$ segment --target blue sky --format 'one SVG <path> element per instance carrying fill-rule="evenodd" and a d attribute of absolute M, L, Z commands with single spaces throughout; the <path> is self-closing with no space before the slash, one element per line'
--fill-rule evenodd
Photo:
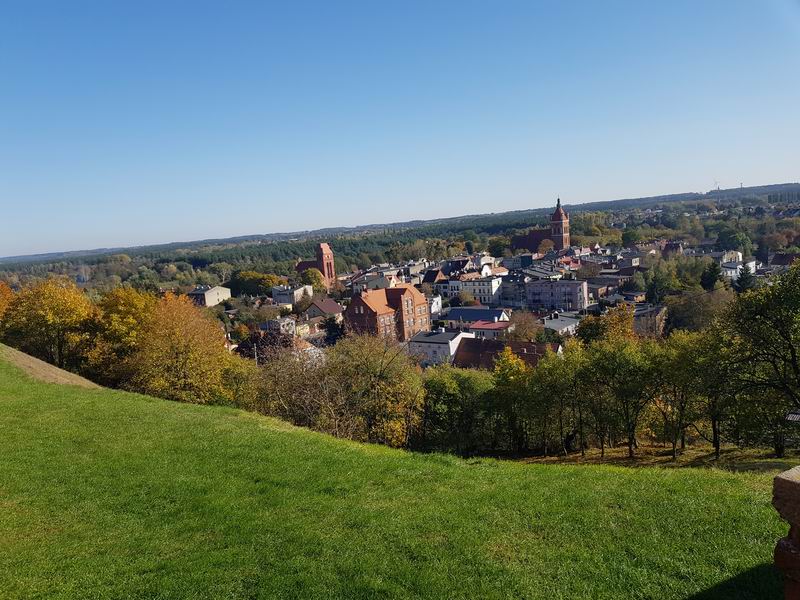
<path fill-rule="evenodd" d="M 800 0 L 627 2 L 441 1 L 429 2 L 258 2 L 180 1 L 76 2 L 0 2 L 0 256 L 110 246 L 119 246 L 550 206 L 558 194 L 567 203 L 707 189 L 800 180 Z"/>

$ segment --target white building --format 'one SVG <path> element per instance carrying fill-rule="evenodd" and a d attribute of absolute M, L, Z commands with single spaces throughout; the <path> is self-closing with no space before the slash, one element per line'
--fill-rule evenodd
<path fill-rule="evenodd" d="M 482 278 L 467 280 L 461 282 L 461 289 L 470 294 L 481 304 L 485 306 L 495 306 L 500 304 L 502 279 L 499 277 L 480 277 Z"/>
<path fill-rule="evenodd" d="M 473 334 L 460 331 L 447 331 L 440 329 L 436 331 L 420 332 L 413 336 L 409 343 L 409 353 L 414 356 L 419 356 L 422 366 L 429 366 L 439 364 L 451 364 L 462 338 L 474 338 Z"/>
<path fill-rule="evenodd" d="M 734 282 L 738 279 L 741 272 L 744 266 L 748 266 L 751 274 L 755 274 L 757 267 L 756 259 L 752 259 L 748 261 L 739 261 L 722 263 L 721 268 L 723 276 Z"/>
<path fill-rule="evenodd" d="M 274 304 L 285 305 L 292 305 L 296 304 L 307 294 L 309 298 L 313 297 L 313 287 L 309 285 L 294 287 L 286 285 L 282 285 L 278 286 L 274 286 L 272 290 Z"/>
<path fill-rule="evenodd" d="M 211 307 L 218 305 L 231 297 L 231 290 L 227 288 L 219 286 L 209 287 L 211 286 L 197 286 L 194 290 L 188 293 L 188 297 L 198 306 Z"/>

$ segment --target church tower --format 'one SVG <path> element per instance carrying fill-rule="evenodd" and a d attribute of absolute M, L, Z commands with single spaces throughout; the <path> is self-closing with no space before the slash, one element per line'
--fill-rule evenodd
<path fill-rule="evenodd" d="M 555 250 L 562 250 L 570 247 L 569 216 L 562 208 L 560 198 L 558 198 L 556 208 L 550 219 L 550 224 L 551 240 L 553 241 Z"/>

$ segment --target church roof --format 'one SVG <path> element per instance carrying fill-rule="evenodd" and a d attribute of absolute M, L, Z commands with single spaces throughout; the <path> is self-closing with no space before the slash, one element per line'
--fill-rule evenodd
<path fill-rule="evenodd" d="M 557 201 L 557 205 L 555 210 L 551 217 L 551 221 L 559 221 L 567 219 L 567 213 L 562 209 L 560 199 L 560 197 Z"/>

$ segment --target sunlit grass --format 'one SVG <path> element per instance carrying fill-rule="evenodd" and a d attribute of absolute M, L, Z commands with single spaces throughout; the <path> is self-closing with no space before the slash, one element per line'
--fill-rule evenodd
<path fill-rule="evenodd" d="M 538 598 L 780 598 L 779 578 L 768 565 L 775 541 L 786 529 L 770 506 L 771 475 L 710 470 L 525 464 L 487 460 L 464 461 L 444 455 L 420 455 L 337 440 L 233 409 L 184 405 L 110 390 L 90 390 L 34 382 L 6 364 L 0 364 L 0 596 L 11 598 Z"/>

